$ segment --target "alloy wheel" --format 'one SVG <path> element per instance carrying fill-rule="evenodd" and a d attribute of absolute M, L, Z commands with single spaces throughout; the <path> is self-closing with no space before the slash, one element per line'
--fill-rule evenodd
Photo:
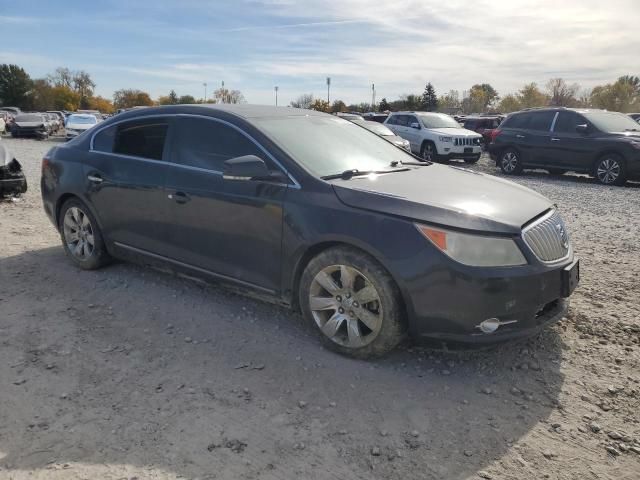
<path fill-rule="evenodd" d="M 423 160 L 431 162 L 433 158 L 433 147 L 430 143 L 426 143 L 423 148 L 422 155 Z"/>
<path fill-rule="evenodd" d="M 73 256 L 82 261 L 86 260 L 93 254 L 95 247 L 95 241 L 93 229 L 89 218 L 86 213 L 76 206 L 70 208 L 66 211 L 63 223 L 63 229 L 64 237 L 68 250 Z"/>
<path fill-rule="evenodd" d="M 604 184 L 614 184 L 620 175 L 621 171 L 620 164 L 615 160 L 610 158 L 606 158 L 599 163 L 596 173 L 599 180 Z"/>
<path fill-rule="evenodd" d="M 351 348 L 359 348 L 367 345 L 373 341 L 380 332 L 383 322 L 383 311 L 379 293 L 371 281 L 363 274 L 355 268 L 344 265 L 331 265 L 318 272 L 312 281 L 309 293 L 309 306 L 316 324 L 324 335 L 340 346 Z"/>
<path fill-rule="evenodd" d="M 510 173 L 514 172 L 517 168 L 518 160 L 517 156 L 514 152 L 510 151 L 504 154 L 502 158 L 502 166 L 504 171 Z"/>

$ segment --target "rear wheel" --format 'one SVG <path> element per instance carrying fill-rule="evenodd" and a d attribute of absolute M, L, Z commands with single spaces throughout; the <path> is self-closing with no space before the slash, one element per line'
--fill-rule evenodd
<path fill-rule="evenodd" d="M 502 172 L 507 175 L 516 175 L 521 174 L 523 170 L 523 166 L 521 161 L 519 152 L 514 149 L 509 148 L 503 151 L 500 156 L 498 164 Z"/>
<path fill-rule="evenodd" d="M 358 250 L 347 247 L 338 247 L 323 252 L 309 262 L 300 280 L 299 299 L 302 312 L 306 320 L 318 334 L 326 347 L 342 354 L 360 358 L 380 356 L 395 348 L 404 337 L 406 332 L 404 316 L 400 295 L 397 286 L 386 270 L 376 261 L 368 255 Z"/>
<path fill-rule="evenodd" d="M 106 250 L 100 230 L 95 219 L 87 207 L 80 201 L 74 198 L 65 202 L 60 211 L 60 223 L 59 228 L 64 249 L 66 253 L 76 265 L 83 269 L 88 270 L 98 269 L 110 261 L 110 256 Z"/>
<path fill-rule="evenodd" d="M 596 164 L 595 175 L 597 181 L 605 185 L 623 185 L 626 181 L 626 172 L 623 160 L 620 155 L 611 153 L 613 154 L 607 154 L 601 157 Z"/>

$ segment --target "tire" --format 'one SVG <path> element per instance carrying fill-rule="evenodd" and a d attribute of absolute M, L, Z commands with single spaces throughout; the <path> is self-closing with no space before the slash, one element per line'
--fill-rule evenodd
<path fill-rule="evenodd" d="M 566 173 L 568 171 L 564 169 L 554 168 L 550 168 L 552 169 L 548 169 L 548 172 L 553 175 L 562 175 Z"/>
<path fill-rule="evenodd" d="M 100 268 L 109 263 L 111 258 L 105 247 L 102 235 L 96 220 L 86 205 L 75 197 L 66 201 L 60 210 L 59 229 L 63 246 L 66 254 L 79 268 L 86 270 L 92 270 Z"/>
<path fill-rule="evenodd" d="M 474 164 L 478 162 L 481 156 L 482 155 L 478 155 L 470 158 L 464 158 L 464 162 L 468 164 Z"/>
<path fill-rule="evenodd" d="M 341 354 L 357 358 L 371 358 L 381 356 L 394 349 L 406 337 L 406 322 L 400 293 L 396 284 L 387 271 L 372 257 L 356 249 L 348 247 L 337 247 L 324 251 L 312 259 L 306 267 L 301 277 L 299 288 L 299 303 L 304 319 L 319 336 L 325 347 Z"/>
<path fill-rule="evenodd" d="M 604 185 L 612 185 L 621 186 L 625 184 L 627 179 L 626 168 L 623 159 L 620 155 L 613 153 L 602 155 L 597 162 L 593 173 L 598 182 Z"/>
<path fill-rule="evenodd" d="M 425 141 L 421 146 L 420 152 L 420 156 L 423 161 L 432 162 L 439 162 L 440 160 L 434 143 L 429 141 Z"/>
<path fill-rule="evenodd" d="M 523 167 L 519 152 L 513 148 L 509 148 L 501 151 L 498 161 L 498 165 L 503 173 L 507 175 L 518 175 L 522 173 Z"/>

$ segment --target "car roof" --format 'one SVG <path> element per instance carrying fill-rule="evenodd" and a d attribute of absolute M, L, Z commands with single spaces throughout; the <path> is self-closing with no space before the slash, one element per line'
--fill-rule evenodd
<path fill-rule="evenodd" d="M 169 105 L 154 107 L 141 108 L 124 112 L 116 116 L 121 119 L 146 115 L 155 115 L 164 113 L 171 114 L 175 114 L 186 113 L 208 115 L 218 113 L 227 113 L 245 119 L 275 117 L 308 116 L 322 116 L 328 114 L 312 110 L 295 108 L 291 107 L 281 107 L 262 105 L 240 104 L 187 104 L 183 105 Z"/>

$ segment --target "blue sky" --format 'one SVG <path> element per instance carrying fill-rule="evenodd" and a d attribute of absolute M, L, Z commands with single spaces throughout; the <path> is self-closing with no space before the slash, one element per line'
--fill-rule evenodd
<path fill-rule="evenodd" d="M 466 90 L 474 83 L 490 82 L 503 95 L 533 80 L 543 85 L 550 77 L 560 76 L 589 88 L 625 74 L 640 75 L 640 0 L 490 0 L 233 0 L 202 1 L 190 0 L 66 0 L 62 1 L 0 0 L 0 29 L 3 39 L 0 49 L 0 63 L 18 63 L 36 79 L 61 66 L 89 71 L 97 84 L 97 93 L 110 98 L 117 88 L 139 88 L 156 97 L 173 89 L 180 93 L 203 97 L 203 82 L 209 83 L 209 92 L 224 80 L 227 87 L 241 90 L 250 103 L 274 103 L 273 86 L 280 86 L 279 104 L 285 104 L 304 92 L 326 97 L 326 76 L 332 77 L 332 99 L 341 98 L 348 103 L 371 101 L 371 82 L 376 84 L 377 98 L 393 99 L 404 93 L 420 93 L 427 81 L 433 82 L 439 94 L 451 89 Z"/>

